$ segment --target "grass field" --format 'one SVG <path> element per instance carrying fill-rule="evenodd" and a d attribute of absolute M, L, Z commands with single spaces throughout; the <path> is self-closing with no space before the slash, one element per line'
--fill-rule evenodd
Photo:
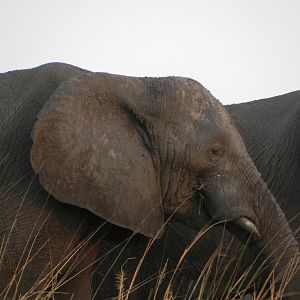
<path fill-rule="evenodd" d="M 182 254 L 175 267 L 170 270 L 167 260 L 161 267 L 158 273 L 143 281 L 137 281 L 145 260 L 152 247 L 153 241 L 150 241 L 145 249 L 144 253 L 136 265 L 134 271 L 128 274 L 124 266 L 120 266 L 115 273 L 111 283 L 110 288 L 115 291 L 116 297 L 113 299 L 131 299 L 131 295 L 146 285 L 149 290 L 149 299 L 169 300 L 174 299 L 216 299 L 215 290 L 217 290 L 223 279 L 222 275 L 228 266 L 225 266 L 220 263 L 224 254 L 221 246 L 216 250 L 201 271 L 198 279 L 193 282 L 186 291 L 185 295 L 179 293 L 176 287 L 176 283 L 175 279 L 181 268 L 184 262 L 186 257 L 196 244 L 206 233 L 205 231 L 199 233 Z M 26 255 L 26 257 L 20 257 L 20 262 L 17 266 L 11 280 L 0 296 L 1 299 L 55 299 L 63 285 L 75 276 L 74 271 L 79 262 L 86 256 L 86 248 L 91 237 L 89 237 L 78 245 L 64 257 L 63 256 L 57 265 L 53 266 L 40 278 L 35 282 L 25 295 L 19 296 L 17 290 L 24 277 L 24 271 L 28 272 L 27 267 L 36 254 L 32 252 L 34 242 L 28 243 L 29 251 L 24 251 L 22 255 Z M 265 266 L 262 265 L 255 270 L 251 270 L 251 266 L 240 275 L 236 276 L 233 271 L 231 278 L 226 278 L 226 282 L 221 299 L 227 300 L 240 299 L 251 299 L 250 296 L 245 297 L 248 287 L 253 287 L 255 281 Z M 270 273 L 267 281 L 262 284 L 259 290 L 255 290 L 252 296 L 252 300 L 261 300 L 268 299 L 277 300 L 281 299 L 286 286 L 289 281 L 292 277 L 295 271 L 296 262 L 292 262 L 286 268 L 279 285 L 279 289 L 275 289 L 275 284 L 278 280 L 274 277 L 274 273 Z M 9 235 L 2 240 L 0 248 L 0 260 L 2 272 L 5 272 L 4 254 L 9 243 Z M 105 253 L 105 257 L 99 257 L 99 262 L 109 258 L 109 253 Z M 93 288 L 100 290 L 97 299 L 101 299 L 101 285 Z M 121 256 L 123 246 L 119 246 Z M 247 277 L 248 286 L 245 287 L 245 281 Z M 253 277 L 249 281 L 249 274 Z M 114 259 L 111 264 L 117 263 Z M 223 267 L 217 270 L 218 265 Z M 38 239 L 37 235 L 33 240 Z M 128 256 L 128 260 L 132 259 Z M 233 263 L 237 263 L 236 259 Z"/>

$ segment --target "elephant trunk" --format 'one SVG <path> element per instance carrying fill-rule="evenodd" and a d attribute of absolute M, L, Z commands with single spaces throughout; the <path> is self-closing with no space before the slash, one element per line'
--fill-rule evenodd
<path fill-rule="evenodd" d="M 263 286 L 265 280 L 274 279 L 276 283 L 276 289 L 285 287 L 285 299 L 299 299 L 300 291 L 299 272 L 295 272 L 300 265 L 299 261 L 300 257 L 299 246 L 287 221 L 282 211 L 252 162 L 245 158 L 242 163 L 232 172 L 224 172 L 224 174 L 212 174 L 211 178 L 207 178 L 208 186 L 206 193 L 209 199 L 206 206 L 211 217 L 217 221 L 227 220 L 229 230 L 233 232 L 237 237 L 247 241 L 250 235 L 246 233 L 252 233 L 249 245 L 257 257 L 257 267 L 261 269 L 261 273 L 259 277 Z M 298 297 L 291 295 L 299 292 Z M 295 276 L 291 278 L 292 272 Z M 267 277 L 272 273 L 271 278 Z M 265 287 L 269 287 L 268 283 Z"/>
<path fill-rule="evenodd" d="M 274 278 L 277 283 L 277 289 L 281 284 L 281 287 L 286 286 L 283 299 L 299 299 L 300 295 L 300 274 L 299 270 L 300 264 L 300 259 L 299 246 L 287 221 L 282 211 L 269 190 L 265 187 L 265 183 L 261 179 L 260 182 L 262 187 L 256 191 L 265 191 L 256 197 L 256 212 L 258 220 L 258 229 L 262 238 L 251 241 L 250 246 L 260 258 L 259 263 L 266 263 L 269 267 L 266 272 L 274 269 Z"/>

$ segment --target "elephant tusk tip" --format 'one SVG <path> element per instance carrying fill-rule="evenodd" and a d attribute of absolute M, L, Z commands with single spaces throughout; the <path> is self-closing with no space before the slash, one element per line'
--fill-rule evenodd
<path fill-rule="evenodd" d="M 240 217 L 239 219 L 235 220 L 235 223 L 242 228 L 250 233 L 255 235 L 255 236 L 259 238 L 261 237 L 256 225 L 249 219 L 246 217 Z"/>

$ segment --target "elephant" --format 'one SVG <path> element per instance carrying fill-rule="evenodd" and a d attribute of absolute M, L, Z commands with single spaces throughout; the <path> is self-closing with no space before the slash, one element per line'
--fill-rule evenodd
<path fill-rule="evenodd" d="M 299 201 L 300 195 L 299 184 L 300 168 L 299 163 L 300 143 L 299 134 L 300 90 L 271 98 L 225 106 L 244 141 L 251 157 L 271 191 L 275 196 L 293 231 L 296 240 L 300 245 L 300 236 L 299 232 L 300 224 L 300 208 Z M 196 282 L 207 262 L 221 246 L 226 249 L 227 258 L 222 258 L 222 262 L 218 261 L 219 266 L 209 274 L 213 279 L 222 271 L 222 267 L 227 269 L 220 281 L 218 287 L 211 287 L 211 299 L 228 299 L 228 281 L 233 280 L 238 280 L 247 269 L 256 259 L 249 247 L 244 248 L 240 241 L 227 232 L 219 228 L 214 228 L 199 240 L 186 255 L 182 272 L 178 272 L 180 281 L 175 290 L 177 294 L 190 292 L 190 295 L 197 295 L 197 291 L 190 291 L 190 286 Z M 159 273 L 161 267 L 168 261 L 169 269 L 175 269 L 180 257 L 192 242 L 198 232 L 181 224 L 170 222 L 166 228 L 164 237 L 154 243 L 147 258 L 144 259 L 144 268 L 140 270 L 140 282 L 145 282 L 148 277 L 153 280 L 153 275 Z M 124 264 L 127 257 L 138 257 L 137 261 L 143 256 L 144 244 L 139 251 L 130 245 L 126 248 L 124 256 L 118 255 L 118 249 L 112 259 L 107 259 L 107 264 L 115 261 L 110 277 L 106 275 L 106 281 L 112 281 L 113 277 Z M 298 299 L 300 292 L 300 275 L 298 271 L 294 276 L 294 297 L 286 297 L 290 299 Z M 131 266 L 127 261 L 127 273 L 134 272 L 136 268 L 136 263 Z M 145 289 L 140 291 L 145 299 L 150 288 L 144 283 Z M 168 287 L 168 280 L 166 286 L 159 286 L 163 295 Z M 105 283 L 101 289 L 108 295 L 112 292 L 104 289 L 109 285 Z M 253 274 L 244 280 L 247 287 L 247 280 L 251 280 Z M 236 277 L 231 278 L 234 272 Z M 254 291 L 250 288 L 249 293 Z"/>
<path fill-rule="evenodd" d="M 0 75 L 0 114 L 1 146 L 0 150 L 1 226 L 1 262 L 0 285 L 1 297 L 15 298 L 22 295 L 30 298 L 53 297 L 57 299 L 91 299 L 93 294 L 91 279 L 102 248 L 109 249 L 119 241 L 130 241 L 136 249 L 146 240 L 155 241 L 164 236 L 165 223 L 170 219 L 187 228 L 198 231 L 212 224 L 225 224 L 226 229 L 243 243 L 247 243 L 254 255 L 258 255 L 261 263 L 267 261 L 276 278 L 280 278 L 282 269 L 292 261 L 300 259 L 299 247 L 286 218 L 251 159 L 242 139 L 225 108 L 200 84 L 192 79 L 177 77 L 150 78 L 134 77 L 92 72 L 62 63 L 51 63 L 31 69 L 11 71 Z M 296 283 L 292 281 L 287 287 L 287 291 L 293 291 Z M 284 247 L 279 247 L 275 239 L 285 241 Z"/>
<path fill-rule="evenodd" d="M 298 186 L 299 172 L 298 159 L 299 155 L 298 122 L 300 91 L 252 102 L 226 106 L 235 124 L 244 140 L 251 157 L 272 192 L 276 197 L 292 228 L 296 239 L 299 244 L 299 228 L 300 224 L 299 215 L 300 210 L 298 200 L 300 196 Z M 239 240 L 233 239 L 231 235 L 215 227 L 197 242 L 186 256 L 184 267 L 188 270 L 180 277 L 181 283 L 174 292 L 186 294 L 191 286 L 184 287 L 182 283 L 183 277 L 187 283 L 192 284 L 197 280 L 206 263 L 222 243 L 228 254 L 232 268 L 228 267 L 228 260 L 224 259 L 223 264 L 227 271 L 219 285 L 218 291 L 214 291 L 212 299 L 216 298 L 218 292 L 222 300 L 226 295 L 226 288 L 233 272 L 237 273 L 235 279 L 240 277 L 247 268 L 255 259 L 248 248 L 243 249 Z M 175 268 L 182 254 L 192 241 L 197 232 L 183 225 L 172 222 L 167 225 L 165 237 L 167 241 L 158 240 L 152 247 L 150 252 L 144 260 L 143 267 L 139 272 L 141 277 L 140 282 L 144 282 L 148 279 L 152 278 L 150 285 L 156 280 L 154 274 L 158 274 L 162 265 L 168 260 L 171 269 Z M 105 258 L 109 266 L 113 260 L 115 265 L 111 268 L 110 275 L 101 276 L 110 283 L 122 266 L 130 274 L 135 272 L 138 260 L 143 256 L 146 243 L 141 243 L 140 249 L 136 250 L 136 242 L 134 246 L 129 245 L 123 250 L 125 255 L 119 255 L 120 245 L 113 258 Z M 107 282 L 99 290 L 107 295 L 112 295 Z M 141 287 L 138 291 L 143 294 L 139 298 L 146 298 L 150 287 L 144 283 L 144 295 Z M 296 288 L 300 286 L 299 272 L 294 279 Z M 136 257 L 132 265 L 127 261 L 127 257 Z M 163 295 L 168 286 L 168 280 L 166 287 L 160 286 Z M 215 277 L 217 272 L 212 272 L 211 276 Z M 240 252 L 244 253 L 241 260 Z M 123 266 L 125 261 L 127 269 Z M 228 249 L 230 244 L 233 249 Z M 295 292 L 300 293 L 297 288 Z M 235 268 L 238 263 L 238 270 Z M 103 262 L 99 265 L 103 267 Z M 283 138 L 286 142 L 282 143 Z M 219 265 L 219 273 L 221 268 Z"/>

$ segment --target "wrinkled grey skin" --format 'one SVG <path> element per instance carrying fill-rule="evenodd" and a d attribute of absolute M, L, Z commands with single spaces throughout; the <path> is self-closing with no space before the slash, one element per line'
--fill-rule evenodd
<path fill-rule="evenodd" d="M 300 90 L 294 92 L 270 98 L 251 102 L 228 106 L 227 108 L 242 136 L 251 157 L 285 214 L 294 232 L 299 230 L 300 222 L 300 191 L 299 187 L 300 175 Z M 300 236 L 298 231 L 296 238 L 300 244 Z"/>
<path fill-rule="evenodd" d="M 0 78 L 1 144 L 0 152 L 1 222 L 1 240 L 4 240 L 5 250 L 2 260 L 0 278 L 2 295 L 12 296 L 12 289 L 16 290 L 15 295 L 24 294 L 38 277 L 42 277 L 60 261 L 65 254 L 74 251 L 80 242 L 98 229 L 81 253 L 77 253 L 60 269 L 58 279 L 67 275 L 68 283 L 61 287 L 56 298 L 90 299 L 92 293 L 90 285 L 92 266 L 96 259 L 98 249 L 113 245 L 122 230 L 138 231 L 136 249 L 144 236 L 158 238 L 164 221 L 170 215 L 174 215 L 174 220 L 196 230 L 201 229 L 207 221 L 228 221 L 228 229 L 244 242 L 252 232 L 250 246 L 254 254 L 262 252 L 261 259 L 271 256 L 270 266 L 275 268 L 275 275 L 294 257 L 299 257 L 299 249 L 284 215 L 263 181 L 248 154 L 242 140 L 223 107 L 198 82 L 183 78 L 137 78 L 90 72 L 62 64 L 49 64 L 31 70 L 17 71 L 2 74 Z M 288 242 L 284 253 L 276 248 L 279 243 L 269 240 L 276 234 L 278 239 L 284 239 Z M 22 266 L 10 290 L 4 290 L 18 265 Z M 204 198 L 204 212 L 199 214 L 200 192 Z"/>
<path fill-rule="evenodd" d="M 300 191 L 299 187 L 300 177 L 300 131 L 300 90 L 291 93 L 267 99 L 227 106 L 228 110 L 245 142 L 247 148 L 252 159 L 278 201 L 288 220 L 294 233 L 295 239 L 300 243 L 299 229 L 300 225 Z M 217 279 L 230 261 L 228 271 L 224 273 L 224 278 L 218 288 L 211 286 L 210 298 L 214 299 L 218 297 L 223 300 L 227 295 L 228 284 L 234 272 L 235 276 L 231 281 L 236 282 L 247 268 L 256 259 L 250 247 L 243 248 L 241 242 L 219 228 L 214 228 L 198 241 L 186 257 L 178 276 L 180 284 L 172 286 L 177 295 L 189 293 L 197 297 L 197 290 L 193 293 L 189 288 L 189 284 L 194 284 L 209 258 L 213 255 L 214 251 L 222 244 L 224 253 L 229 257 L 223 256 L 218 263 L 217 272 L 213 269 L 211 277 Z M 144 267 L 140 272 L 141 282 L 147 278 L 153 278 L 168 259 L 169 270 L 174 269 L 181 255 L 190 244 L 197 232 L 181 224 L 170 222 L 163 238 L 154 244 L 145 260 Z M 298 271 L 293 278 L 291 290 L 295 295 L 286 299 L 298 299 L 300 294 L 300 275 Z M 125 249 L 126 257 L 130 256 L 140 258 L 145 247 L 141 242 L 140 253 L 128 245 Z M 110 273 L 116 274 L 125 261 L 121 254 Z M 127 261 L 124 268 L 129 273 L 135 270 L 135 263 Z M 147 296 L 150 288 L 145 285 L 144 289 L 140 288 L 140 295 Z M 161 285 L 159 292 L 163 295 L 167 286 Z M 108 276 L 106 281 L 114 279 Z M 99 265 L 103 267 L 105 260 Z M 95 276 L 101 277 L 96 271 Z M 246 287 L 248 280 L 251 276 L 244 283 Z M 102 290 L 107 286 L 104 283 Z M 244 254 L 240 259 L 242 250 Z M 107 258 L 107 263 L 112 262 Z M 105 292 L 109 295 L 108 288 Z M 115 255 L 119 255 L 118 249 Z M 132 251 L 130 255 L 126 252 Z"/>
<path fill-rule="evenodd" d="M 288 221 L 299 246 L 300 244 L 300 191 L 299 187 L 300 175 L 300 91 L 296 91 L 290 93 L 266 99 L 228 106 L 227 108 L 233 119 L 245 143 L 251 157 L 269 188 L 275 196 Z M 298 299 L 300 296 L 300 270 L 295 275 L 293 280 L 294 284 L 293 292 L 297 295 L 292 299 Z"/>

